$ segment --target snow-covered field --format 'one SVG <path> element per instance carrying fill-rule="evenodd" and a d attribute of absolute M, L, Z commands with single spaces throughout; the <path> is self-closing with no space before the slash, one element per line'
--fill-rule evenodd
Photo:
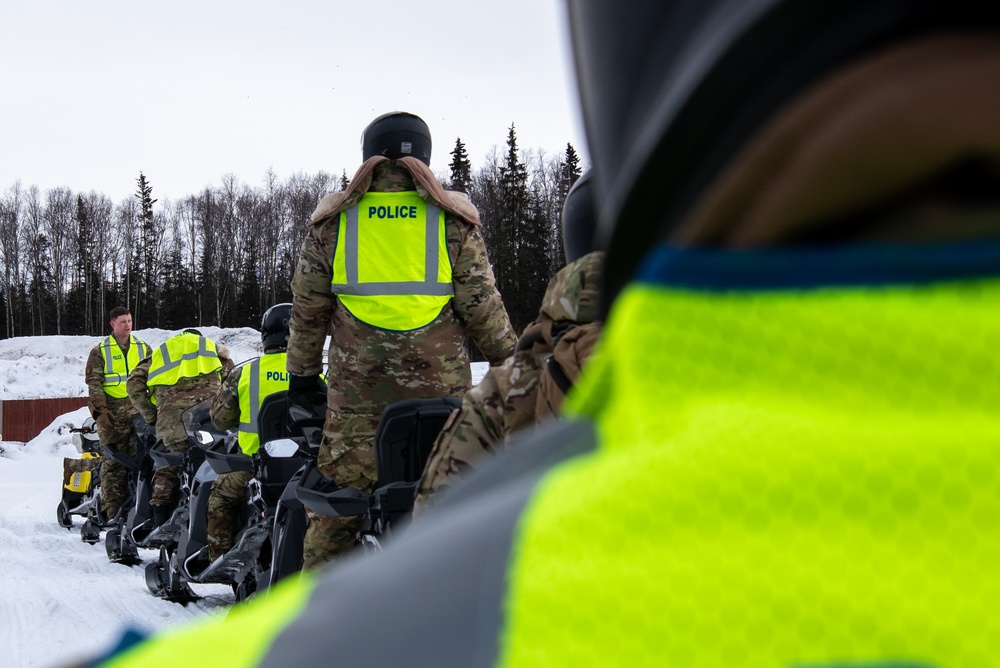
<path fill-rule="evenodd" d="M 87 392 L 83 374 L 89 352 L 98 341 L 98 337 L 78 336 L 45 336 L 41 337 L 22 337 L 0 340 L 0 400 L 86 396 Z M 216 327 L 203 327 L 198 330 L 216 342 L 227 346 L 234 361 L 239 362 L 260 355 L 260 333 L 252 328 L 221 329 Z M 180 330 L 144 329 L 132 333 L 151 346 L 157 346 Z"/>
<path fill-rule="evenodd" d="M 108 562 L 103 541 L 91 546 L 80 540 L 78 516 L 71 531 L 56 524 L 56 508 L 59 501 L 63 457 L 77 457 L 68 428 L 80 425 L 89 413 L 83 408 L 61 416 L 28 443 L 0 442 L 3 454 L 0 458 L 0 668 L 27 668 L 57 666 L 94 654 L 115 643 L 127 627 L 150 631 L 178 624 L 205 614 L 220 613 L 234 600 L 230 588 L 219 585 L 196 585 L 192 587 L 203 599 L 186 607 L 151 596 L 144 582 L 144 565 L 128 567 Z M 93 337 L 52 336 L 0 340 L 0 400 L 76 396 L 86 396 L 83 374 L 86 357 L 97 339 Z M 252 329 L 222 329 L 206 327 L 201 332 L 228 347 L 238 363 L 259 354 L 259 333 Z M 158 345 L 174 332 L 147 328 L 135 334 L 153 346 Z M 474 383 L 480 380 L 488 365 L 473 364 Z M 157 552 L 141 550 L 140 554 L 147 563 L 155 559 Z"/>

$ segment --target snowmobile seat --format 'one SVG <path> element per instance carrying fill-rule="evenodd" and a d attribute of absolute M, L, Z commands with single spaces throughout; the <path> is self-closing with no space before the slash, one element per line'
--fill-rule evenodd
<path fill-rule="evenodd" d="M 378 479 L 377 488 L 396 483 L 413 483 L 414 487 L 420 479 L 434 443 L 452 411 L 461 406 L 461 400 L 454 397 L 405 400 L 391 404 L 384 409 L 376 429 L 375 440 Z"/>
<path fill-rule="evenodd" d="M 461 406 L 461 400 L 453 397 L 406 400 L 389 405 L 383 411 L 375 433 L 375 448 L 378 478 L 375 491 L 370 495 L 353 488 L 339 488 L 334 481 L 324 477 L 311 462 L 297 483 L 295 491 L 298 500 L 318 514 L 338 516 L 367 515 L 374 518 L 397 518 L 408 513 L 412 506 L 416 488 L 435 440 L 453 410 Z"/>

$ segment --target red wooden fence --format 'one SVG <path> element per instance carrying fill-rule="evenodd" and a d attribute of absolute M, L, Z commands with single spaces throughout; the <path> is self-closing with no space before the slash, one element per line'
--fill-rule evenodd
<path fill-rule="evenodd" d="M 5 400 L 0 403 L 0 434 L 5 441 L 28 441 L 35 437 L 57 417 L 87 405 L 89 397 L 73 397 L 68 398 L 17 400 Z"/>

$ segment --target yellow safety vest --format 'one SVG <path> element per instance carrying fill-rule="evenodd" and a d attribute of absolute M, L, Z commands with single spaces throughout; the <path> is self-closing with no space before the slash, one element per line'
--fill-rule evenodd
<path fill-rule="evenodd" d="M 368 192 L 357 204 L 341 213 L 337 245 L 332 264 L 332 291 L 348 311 L 362 322 L 386 330 L 407 331 L 424 327 L 434 320 L 453 297 L 452 270 L 448 253 L 443 209 L 426 202 L 414 191 L 400 192 Z"/>
<path fill-rule="evenodd" d="M 237 384 L 240 412 L 240 421 L 238 431 L 238 443 L 245 454 L 250 455 L 257 451 L 260 445 L 257 424 L 258 411 L 265 398 L 273 393 L 288 389 L 289 375 L 286 369 L 286 352 L 268 354 L 253 360 L 243 367 Z"/>
<path fill-rule="evenodd" d="M 102 342 L 100 350 L 103 363 L 104 377 L 103 390 L 110 396 L 116 398 L 127 398 L 126 380 L 131 370 L 144 358 L 149 354 L 150 349 L 148 345 L 133 336 L 129 338 L 130 343 L 127 354 L 124 354 L 114 335 L 110 335 Z"/>
<path fill-rule="evenodd" d="M 167 340 L 153 352 L 146 384 L 151 387 L 159 385 L 173 385 L 182 378 L 191 378 L 219 371 L 222 367 L 215 342 L 205 337 L 190 333 L 183 333 Z"/>

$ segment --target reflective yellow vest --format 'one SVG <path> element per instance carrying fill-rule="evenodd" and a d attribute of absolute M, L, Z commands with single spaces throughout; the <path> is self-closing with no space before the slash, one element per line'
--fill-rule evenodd
<path fill-rule="evenodd" d="M 452 270 L 448 253 L 443 210 L 426 202 L 414 191 L 400 192 L 368 192 L 357 204 L 341 213 L 337 244 L 332 267 L 332 291 L 348 311 L 362 322 L 386 330 L 407 331 L 424 327 L 434 320 L 453 297 Z"/>
<path fill-rule="evenodd" d="M 219 371 L 222 367 L 215 342 L 205 337 L 190 333 L 182 333 L 167 340 L 153 352 L 146 384 L 152 388 L 159 385 L 173 386 L 182 378 L 191 378 Z"/>
<path fill-rule="evenodd" d="M 131 370 L 144 358 L 149 355 L 150 347 L 140 340 L 130 335 L 128 353 L 124 354 L 114 335 L 110 335 L 102 342 L 100 350 L 103 362 L 104 376 L 103 388 L 106 394 L 115 398 L 127 398 L 126 380 Z"/>
<path fill-rule="evenodd" d="M 267 354 L 250 362 L 242 368 L 237 387 L 240 411 L 240 421 L 238 431 L 238 443 L 245 454 L 250 455 L 257 451 L 260 445 L 257 424 L 258 411 L 265 398 L 273 393 L 288 389 L 289 375 L 286 369 L 286 352 Z"/>

